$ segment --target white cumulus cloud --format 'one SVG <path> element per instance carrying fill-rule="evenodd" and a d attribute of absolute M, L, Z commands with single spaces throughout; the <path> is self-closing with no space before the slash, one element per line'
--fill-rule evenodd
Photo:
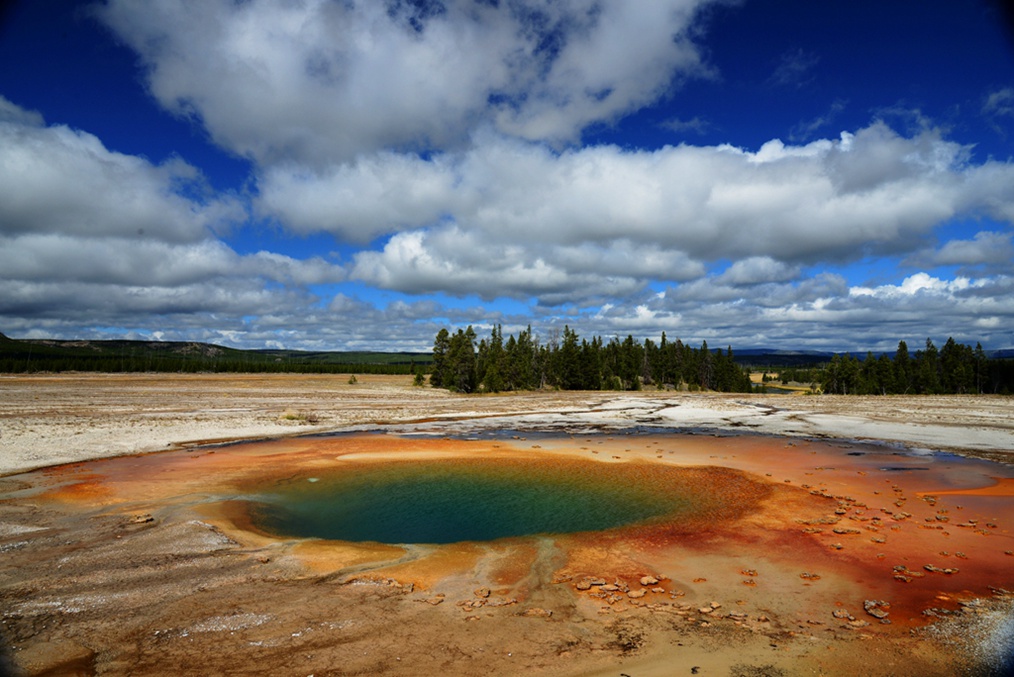
<path fill-rule="evenodd" d="M 0 251 L 0 321 L 16 330 L 24 317 L 49 318 L 71 323 L 86 322 L 92 326 L 158 326 L 173 316 L 172 325 L 200 325 L 211 314 L 237 319 L 247 315 L 310 305 L 315 302 L 307 286 L 345 279 L 345 270 L 321 259 L 301 260 L 269 252 L 239 255 L 218 237 L 248 216 L 240 198 L 212 194 L 195 168 L 176 158 L 161 164 L 108 150 L 95 136 L 63 126 L 45 126 L 41 118 L 0 98 Z"/>
<path fill-rule="evenodd" d="M 493 124 L 504 132 L 538 140 L 573 140 L 592 122 L 608 122 L 668 93 L 675 80 L 709 74 L 688 31 L 703 0 L 656 0 L 647 3 L 622 0 L 521 0 L 499 3 L 450 0 L 434 5 L 366 0 L 292 2 L 212 0 L 110 0 L 98 10 L 100 18 L 142 57 L 151 93 L 170 111 L 198 118 L 220 145 L 265 165 L 287 160 L 313 165 L 350 161 L 361 153 L 390 148 L 446 148 L 462 142 L 478 124 Z"/>

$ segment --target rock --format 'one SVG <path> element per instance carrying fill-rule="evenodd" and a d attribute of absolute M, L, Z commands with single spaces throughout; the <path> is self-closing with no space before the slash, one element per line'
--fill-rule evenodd
<path fill-rule="evenodd" d="M 612 584 L 608 584 L 600 586 L 600 590 L 607 592 L 616 592 L 620 590 L 619 586 Z"/>
<path fill-rule="evenodd" d="M 885 619 L 890 613 L 886 610 L 890 608 L 890 606 L 888 602 L 881 600 L 864 600 L 864 609 L 866 613 L 878 619 Z"/>
<path fill-rule="evenodd" d="M 653 576 L 648 575 L 642 577 L 639 582 L 643 586 L 653 586 L 658 584 L 659 580 Z"/>
<path fill-rule="evenodd" d="M 959 569 L 955 568 L 939 568 L 933 565 L 927 564 L 923 568 L 928 571 L 932 573 L 942 573 L 948 575 L 959 573 Z"/>
<path fill-rule="evenodd" d="M 143 514 L 137 514 L 132 516 L 128 521 L 133 524 L 149 523 L 154 521 L 154 517 L 150 514 L 145 513 Z"/>
<path fill-rule="evenodd" d="M 436 606 L 444 602 L 446 600 L 442 594 L 437 596 L 433 597 L 424 600 L 429 604 Z"/>
<path fill-rule="evenodd" d="M 491 590 L 487 587 L 481 587 L 474 591 L 474 595 L 479 598 L 487 598 L 491 595 Z"/>
<path fill-rule="evenodd" d="M 627 593 L 629 598 L 637 599 L 645 596 L 646 592 L 644 589 L 638 589 L 636 590 L 632 590 Z"/>
<path fill-rule="evenodd" d="M 496 598 L 488 601 L 487 605 L 491 607 L 498 607 L 509 606 L 517 604 L 518 600 L 515 598 Z"/>
<path fill-rule="evenodd" d="M 592 586 L 591 582 L 587 578 L 578 582 L 575 586 L 576 590 L 584 591 L 589 590 Z"/>
<path fill-rule="evenodd" d="M 547 618 L 547 619 L 551 617 L 553 613 L 552 611 L 537 607 L 532 607 L 519 614 L 524 617 Z"/>

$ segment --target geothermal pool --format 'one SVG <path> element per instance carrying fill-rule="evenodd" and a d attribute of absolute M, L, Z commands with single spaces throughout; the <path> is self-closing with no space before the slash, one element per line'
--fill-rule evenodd
<path fill-rule="evenodd" d="M 375 623 L 359 645 L 335 636 L 329 660 L 361 660 L 387 629 L 413 622 L 422 657 L 435 642 L 496 639 L 503 645 L 523 636 L 533 649 L 529 665 L 540 665 L 563 646 L 583 647 L 583 637 L 652 633 L 658 647 L 678 646 L 701 633 L 745 632 L 702 647 L 748 642 L 757 666 L 774 661 L 792 640 L 791 658 L 825 674 L 946 674 L 955 655 L 947 642 L 925 643 L 927 627 L 974 613 L 993 619 L 970 652 L 987 665 L 1009 667 L 1011 648 L 994 616 L 1014 591 L 1014 468 L 984 461 L 877 445 L 770 437 L 639 433 L 496 435 L 467 439 L 370 433 L 283 439 L 107 459 L 7 477 L 0 494 L 7 515 L 54 515 L 52 549 L 11 541 L 5 554 L 14 570 L 54 580 L 32 586 L 18 613 L 56 614 L 51 621 L 76 633 L 84 599 L 138 599 L 136 629 L 118 629 L 129 652 L 151 644 L 151 656 L 164 655 L 163 629 L 197 622 L 198 629 L 251 619 L 292 618 L 273 651 L 285 662 L 284 646 L 316 623 Z M 172 566 L 179 566 L 180 600 L 175 608 L 147 603 L 159 591 Z M 386 591 L 361 600 L 352 584 L 370 580 Z M 237 652 L 271 639 L 251 631 L 231 630 L 248 641 Z M 231 638 L 207 634 L 206 652 L 214 653 Z M 396 632 L 385 643 L 402 651 L 411 641 Z M 492 615 L 497 623 L 465 631 L 461 622 L 482 623 Z M 180 652 L 205 635 L 189 630 Z M 596 647 L 566 651 L 591 657 L 610 641 Z M 552 618 L 546 627 L 524 625 L 529 618 Z M 882 641 L 857 651 L 852 641 Z M 210 566 L 196 580 L 188 567 Z"/>
<path fill-rule="evenodd" d="M 105 506 L 108 510 L 186 507 L 240 542 L 288 544 L 293 553 L 309 552 L 315 568 L 342 571 L 351 561 L 360 570 L 365 560 L 382 573 L 406 546 L 431 545 L 425 557 L 448 568 L 440 574 L 420 566 L 428 581 L 475 563 L 441 556 L 441 546 L 553 538 L 568 554 L 556 574 L 569 575 L 596 566 L 604 569 L 639 567 L 673 572 L 673 580 L 723 580 L 728 585 L 787 589 L 785 578 L 738 575 L 766 563 L 796 582 L 802 571 L 894 598 L 893 623 L 920 624 L 924 610 L 956 606 L 963 598 L 1014 588 L 1014 468 L 948 454 L 913 452 L 885 446 L 790 440 L 775 437 L 650 434 L 495 436 L 470 440 L 365 433 L 245 443 L 136 457 L 122 457 L 48 470 L 50 499 Z M 693 571 L 690 562 L 707 559 L 710 572 Z M 397 571 L 410 580 L 417 574 L 408 566 Z"/>
<path fill-rule="evenodd" d="M 748 490 L 733 496 L 717 483 L 733 481 L 726 472 L 715 469 L 658 467 L 650 469 L 639 464 L 610 465 L 573 459 L 455 459 L 375 462 L 334 468 L 317 476 L 302 476 L 267 482 L 262 493 L 250 502 L 251 522 L 257 528 L 281 537 L 309 537 L 345 541 L 396 544 L 443 544 L 527 536 L 609 531 L 618 527 L 664 521 L 693 522 L 719 510 L 725 500 L 749 501 Z M 748 481 L 738 476 L 738 482 L 745 490 Z"/>

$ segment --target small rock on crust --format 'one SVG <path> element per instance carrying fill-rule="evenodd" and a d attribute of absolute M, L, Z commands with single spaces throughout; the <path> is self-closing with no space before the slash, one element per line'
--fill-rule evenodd
<path fill-rule="evenodd" d="M 882 619 L 886 618 L 890 613 L 886 610 L 890 608 L 890 606 L 888 602 L 881 600 L 864 600 L 864 608 L 867 613 L 875 618 Z"/>
<path fill-rule="evenodd" d="M 551 617 L 553 613 L 552 611 L 537 607 L 532 607 L 519 614 L 524 617 L 547 618 L 547 619 Z"/>

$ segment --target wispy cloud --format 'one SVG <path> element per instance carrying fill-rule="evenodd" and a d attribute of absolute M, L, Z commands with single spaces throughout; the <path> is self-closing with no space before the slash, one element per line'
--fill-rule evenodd
<path fill-rule="evenodd" d="M 778 64 L 768 79 L 769 84 L 783 87 L 800 88 L 811 82 L 814 76 L 813 72 L 821 60 L 816 54 L 799 48 L 783 54 Z"/>
<path fill-rule="evenodd" d="M 672 118 L 665 121 L 659 125 L 663 128 L 681 134 L 691 133 L 698 135 L 704 135 L 714 129 L 714 124 L 711 122 L 698 116 L 696 116 L 688 120 L 682 120 L 678 118 Z"/>
<path fill-rule="evenodd" d="M 1006 87 L 992 92 L 986 97 L 981 110 L 982 114 L 987 120 L 996 132 L 1005 137 L 1007 136 L 1010 120 L 1014 118 L 1014 87 Z"/>
<path fill-rule="evenodd" d="M 826 131 L 847 107 L 847 102 L 842 100 L 835 100 L 824 114 L 812 119 L 802 121 L 793 127 L 789 135 L 790 140 L 797 142 L 810 140 L 817 134 Z"/>

